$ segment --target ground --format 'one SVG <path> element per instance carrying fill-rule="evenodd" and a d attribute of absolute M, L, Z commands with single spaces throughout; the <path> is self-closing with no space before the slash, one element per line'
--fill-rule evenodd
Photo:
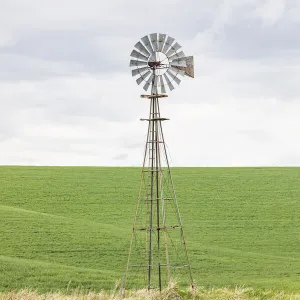
<path fill-rule="evenodd" d="M 116 281 L 122 278 L 125 268 L 138 191 L 140 168 L 66 167 L 0 167 L 0 224 L 1 232 L 0 255 L 0 291 L 25 288 L 36 289 L 41 292 L 58 291 L 67 291 L 79 287 L 83 290 L 113 289 Z M 183 222 L 193 274 L 197 285 L 207 287 L 242 286 L 296 292 L 300 292 L 300 254 L 299 250 L 300 228 L 300 168 L 171 168 Z"/>

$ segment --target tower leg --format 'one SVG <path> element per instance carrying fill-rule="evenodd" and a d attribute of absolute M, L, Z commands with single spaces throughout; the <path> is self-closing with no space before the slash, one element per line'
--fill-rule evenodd
<path fill-rule="evenodd" d="M 157 288 L 161 291 L 164 285 L 170 282 L 172 276 L 177 275 L 179 280 L 181 275 L 176 271 L 184 269 L 187 271 L 191 285 L 193 285 L 193 281 L 181 219 L 170 169 L 164 137 L 162 129 L 162 121 L 167 119 L 160 117 L 159 99 L 156 94 L 150 96 L 150 112 L 148 122 L 148 129 L 138 202 L 133 226 L 129 253 L 124 284 L 125 289 L 125 282 L 129 282 L 129 274 L 132 269 L 132 286 L 137 287 L 143 287 L 147 286 L 147 289 Z M 144 277 L 144 284 L 139 280 Z"/>

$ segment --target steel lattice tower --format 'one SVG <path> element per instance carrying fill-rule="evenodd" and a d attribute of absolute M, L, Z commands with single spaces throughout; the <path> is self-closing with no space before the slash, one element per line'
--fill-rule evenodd
<path fill-rule="evenodd" d="M 144 87 L 146 91 L 151 84 L 151 94 L 140 96 L 150 101 L 150 109 L 149 118 L 140 120 L 149 122 L 141 176 L 139 193 L 131 238 L 130 247 L 123 287 L 145 287 L 149 290 L 153 288 L 161 289 L 169 283 L 171 279 L 188 281 L 193 287 L 193 280 L 187 250 L 181 218 L 171 174 L 165 141 L 162 128 L 162 122 L 169 119 L 160 116 L 159 100 L 167 97 L 162 77 L 164 76 L 168 86 L 171 90 L 174 88 L 171 82 L 172 74 L 169 69 L 175 69 L 193 77 L 193 66 L 191 57 L 186 57 L 177 53 L 180 47 L 176 42 L 173 46 L 174 39 L 161 34 L 151 34 L 151 44 L 147 36 L 142 38 L 143 44 L 139 41 L 135 46 L 140 52 L 133 50 L 131 55 L 138 60 L 131 61 L 131 65 L 137 66 L 144 65 L 145 57 L 147 61 L 147 67 L 139 68 L 132 70 L 133 76 L 144 71 L 150 75 Z M 137 79 L 137 83 L 149 76 L 142 75 Z M 174 82 L 180 83 L 179 78 L 175 77 Z M 159 88 L 163 94 L 158 94 Z M 165 54 L 161 57 L 160 53 Z M 169 78 L 165 73 L 169 74 Z"/>

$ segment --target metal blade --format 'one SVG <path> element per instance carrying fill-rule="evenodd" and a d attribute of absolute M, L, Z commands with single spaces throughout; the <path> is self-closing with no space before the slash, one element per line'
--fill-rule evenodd
<path fill-rule="evenodd" d="M 144 66 L 148 64 L 147 62 L 143 61 L 134 60 L 130 60 L 130 67 L 135 66 Z"/>
<path fill-rule="evenodd" d="M 171 82 L 169 78 L 167 77 L 166 73 L 162 75 L 164 76 L 164 77 L 170 90 L 172 91 L 174 88 L 174 87 Z"/>
<path fill-rule="evenodd" d="M 157 33 L 152 33 L 151 35 L 150 33 L 150 38 L 152 45 L 153 50 L 156 51 L 158 50 L 158 46 L 157 42 L 158 38 L 157 37 Z"/>
<path fill-rule="evenodd" d="M 141 77 L 139 77 L 136 81 L 138 85 L 143 81 L 144 81 L 144 79 L 141 75 Z"/>
<path fill-rule="evenodd" d="M 159 76 L 155 76 L 154 79 L 154 86 L 157 87 L 158 86 L 158 82 Z"/>
<path fill-rule="evenodd" d="M 152 48 L 151 43 L 148 36 L 147 35 L 145 36 L 141 39 L 147 49 L 150 53 L 151 54 L 155 53 L 154 52 Z"/>
<path fill-rule="evenodd" d="M 147 77 L 150 73 L 150 71 L 147 72 L 139 77 L 136 81 L 138 85 L 143 81 L 145 80 L 145 82 Z"/>
<path fill-rule="evenodd" d="M 140 41 L 139 41 L 134 47 L 139 50 L 139 51 L 145 55 L 149 58 L 150 54 L 149 52 Z"/>
<path fill-rule="evenodd" d="M 170 49 L 166 54 L 166 56 L 170 57 L 171 56 L 178 50 L 182 47 L 176 42 L 173 46 L 172 45 Z"/>
<path fill-rule="evenodd" d="M 185 55 L 183 51 L 178 52 L 180 53 L 176 53 L 170 57 L 169 56 L 169 61 L 177 60 L 180 59 L 184 59 L 185 57 Z"/>
<path fill-rule="evenodd" d="M 186 57 L 186 61 L 187 67 L 185 69 L 185 75 L 189 76 L 190 77 L 194 78 L 194 60 L 193 56 L 188 56 L 190 57 Z"/>
<path fill-rule="evenodd" d="M 162 52 L 165 53 L 166 53 L 171 46 L 175 39 L 171 37 L 168 37 L 163 48 Z"/>
<path fill-rule="evenodd" d="M 168 75 L 179 85 L 180 84 L 181 80 L 169 70 L 167 70 Z"/>
<path fill-rule="evenodd" d="M 158 76 L 154 76 L 154 83 L 153 87 L 152 94 L 158 94 L 158 79 L 159 77 Z"/>
<path fill-rule="evenodd" d="M 168 68 L 176 74 L 180 74 L 182 76 L 186 75 L 185 74 L 185 70 L 183 70 L 177 67 L 171 66 L 172 67 Z"/>
<path fill-rule="evenodd" d="M 144 68 L 139 68 L 132 70 L 132 76 L 137 76 L 135 75 L 141 74 L 149 69 L 148 67 L 142 67 Z"/>
<path fill-rule="evenodd" d="M 165 94 L 166 93 L 165 84 L 164 86 L 163 76 L 160 76 L 160 83 L 161 93 Z"/>
<path fill-rule="evenodd" d="M 130 55 L 130 56 L 141 60 L 148 61 L 148 58 L 139 52 L 135 50 L 133 50 Z"/>
<path fill-rule="evenodd" d="M 158 51 L 161 52 L 162 52 L 163 46 L 166 38 L 166 34 L 159 34 L 158 37 Z"/>
<path fill-rule="evenodd" d="M 175 60 L 171 62 L 170 65 L 175 67 L 176 66 L 182 67 L 186 67 L 186 61 L 184 60 Z"/>
<path fill-rule="evenodd" d="M 147 80 L 143 88 L 146 92 L 147 91 L 151 83 L 153 78 L 153 74 L 151 74 L 151 75 Z"/>

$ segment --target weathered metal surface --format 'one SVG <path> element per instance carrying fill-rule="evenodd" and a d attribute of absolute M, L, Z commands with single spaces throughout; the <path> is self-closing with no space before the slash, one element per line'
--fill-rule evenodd
<path fill-rule="evenodd" d="M 160 34 L 159 32 L 158 39 L 158 51 L 161 52 L 162 52 L 163 46 L 165 42 L 166 38 L 166 34 Z"/>
<path fill-rule="evenodd" d="M 144 84 L 143 88 L 146 92 L 149 88 L 149 87 L 151 84 L 154 76 L 153 73 L 152 73 L 148 79 L 146 81 L 145 86 Z"/>
<path fill-rule="evenodd" d="M 184 60 L 172 60 L 174 61 L 170 62 L 170 66 L 177 67 L 175 66 L 180 67 L 186 67 L 187 65 L 186 66 L 186 61 Z"/>
<path fill-rule="evenodd" d="M 172 45 L 168 52 L 165 54 L 169 57 L 173 55 L 173 54 L 181 48 L 181 47 L 177 42 L 173 45 Z"/>
<path fill-rule="evenodd" d="M 171 46 L 175 39 L 169 36 L 168 36 L 162 51 L 163 53 L 167 53 L 168 50 Z"/>
<path fill-rule="evenodd" d="M 139 85 L 143 80 L 146 81 L 146 79 L 150 74 L 152 72 L 149 71 L 139 77 L 136 81 L 138 84 Z"/>
<path fill-rule="evenodd" d="M 154 53 L 153 49 L 152 48 L 151 43 L 149 39 L 148 35 L 145 36 L 141 39 L 147 49 L 150 53 L 150 55 Z"/>
<path fill-rule="evenodd" d="M 182 59 L 185 60 L 185 55 L 183 51 L 178 52 L 177 54 L 177 52 L 173 55 L 168 58 L 170 60 L 168 61 L 178 60 Z"/>
<path fill-rule="evenodd" d="M 148 65 L 148 63 L 144 61 L 132 60 L 130 60 L 130 67 L 137 66 L 143 66 Z"/>
<path fill-rule="evenodd" d="M 132 57 L 136 58 L 140 60 L 148 61 L 148 58 L 146 56 L 135 50 L 133 50 L 130 55 Z"/>
<path fill-rule="evenodd" d="M 144 86 L 143 87 L 144 90 L 147 91 L 149 89 L 150 83 L 146 82 Z"/>
<path fill-rule="evenodd" d="M 190 77 L 194 78 L 194 60 L 193 56 L 188 56 L 190 57 L 186 57 L 186 62 L 187 66 L 185 70 L 185 74 Z"/>
<path fill-rule="evenodd" d="M 193 62 L 193 57 L 185 57 L 180 45 L 171 38 L 164 34 L 151 34 L 143 37 L 135 46 L 136 50 L 131 53 L 137 60 L 130 60 L 130 67 L 136 67 L 132 71 L 133 76 L 139 75 L 136 83 L 140 84 L 144 81 L 143 89 L 147 91 L 151 86 L 150 95 L 141 95 L 142 98 L 148 98 L 150 103 L 150 110 L 149 117 L 141 120 L 148 121 L 149 125 L 145 149 L 140 189 L 135 219 L 132 230 L 132 234 L 126 272 L 122 285 L 122 289 L 126 287 L 127 274 L 134 267 L 133 279 L 137 277 L 138 268 L 144 268 L 140 277 L 146 280 L 145 284 L 149 290 L 153 288 L 161 288 L 173 277 L 175 268 L 186 268 L 192 287 L 193 280 L 186 247 L 182 224 L 170 171 L 166 147 L 162 130 L 162 122 L 168 119 L 160 117 L 159 104 L 159 98 L 167 97 L 166 92 L 166 85 L 170 91 L 174 89 L 174 83 L 180 84 L 179 74 L 194 77 Z M 162 57 L 157 56 L 158 51 L 166 54 L 169 61 L 164 64 Z M 181 254 L 179 259 L 179 250 Z M 174 243 L 178 243 L 175 247 Z"/>
<path fill-rule="evenodd" d="M 139 41 L 140 42 L 136 43 L 134 47 L 140 51 L 142 53 L 148 57 L 150 56 L 150 52 L 146 49 L 144 45 Z"/>
<path fill-rule="evenodd" d="M 181 81 L 176 75 L 177 74 L 173 74 L 170 69 L 168 70 L 167 71 L 168 74 L 172 79 L 174 81 L 179 85 Z"/>
<path fill-rule="evenodd" d="M 158 82 L 159 76 L 154 76 L 154 87 L 157 88 L 158 86 Z"/>
<path fill-rule="evenodd" d="M 161 93 L 165 94 L 166 92 L 165 85 L 163 80 L 163 76 L 161 76 L 160 79 L 160 83 Z"/>
<path fill-rule="evenodd" d="M 144 98 L 150 99 L 155 98 L 164 98 L 169 96 L 165 94 L 152 94 L 150 95 L 142 95 L 139 97 Z"/>
<path fill-rule="evenodd" d="M 180 68 L 175 66 L 171 66 L 169 70 L 173 71 L 175 74 L 181 74 L 179 75 L 184 76 L 185 75 L 185 71 L 181 70 Z"/>
<path fill-rule="evenodd" d="M 144 121 L 158 121 L 156 120 L 162 121 L 171 120 L 167 118 L 159 118 L 145 119 L 142 118 L 139 120 Z"/>
<path fill-rule="evenodd" d="M 146 71 L 149 70 L 149 67 L 141 67 L 143 68 L 139 68 L 132 70 L 132 75 L 133 77 L 139 74 L 141 74 Z"/>
<path fill-rule="evenodd" d="M 157 41 L 158 43 L 158 38 L 157 33 L 154 33 L 150 34 L 150 39 L 152 46 L 152 47 L 154 51 L 158 51 L 158 45 Z"/>
<path fill-rule="evenodd" d="M 166 81 L 168 86 L 171 91 L 175 88 L 174 87 L 171 82 L 169 78 L 168 78 L 166 74 L 167 73 L 163 74 L 164 78 Z"/>
<path fill-rule="evenodd" d="M 164 226 L 162 227 L 153 227 L 151 228 L 147 227 L 135 228 L 135 230 L 139 230 L 144 231 L 144 230 L 151 231 L 161 230 L 168 229 L 179 229 L 183 227 L 179 226 Z M 158 171 L 156 170 L 149 170 L 152 171 Z M 159 120 L 161 119 L 156 119 Z"/>

